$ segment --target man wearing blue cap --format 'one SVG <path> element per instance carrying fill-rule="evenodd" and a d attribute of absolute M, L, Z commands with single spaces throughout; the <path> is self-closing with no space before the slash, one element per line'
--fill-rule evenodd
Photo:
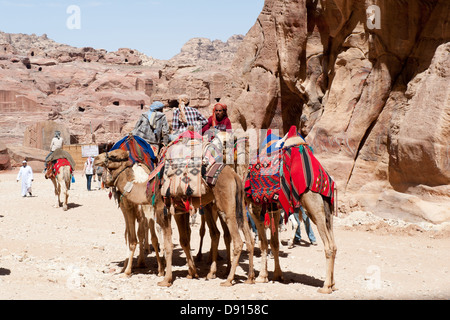
<path fill-rule="evenodd" d="M 161 111 L 164 107 L 163 103 L 159 101 L 154 101 L 150 107 L 150 110 L 142 114 L 136 124 L 134 130 L 133 128 L 132 134 L 140 137 L 150 144 L 152 148 L 155 155 L 157 155 L 160 149 L 163 145 L 167 145 L 169 141 L 169 128 L 167 120 L 165 114 Z"/>

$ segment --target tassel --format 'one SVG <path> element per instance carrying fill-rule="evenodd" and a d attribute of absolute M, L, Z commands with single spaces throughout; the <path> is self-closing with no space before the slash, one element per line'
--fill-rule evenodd
<path fill-rule="evenodd" d="M 169 209 L 171 215 L 175 215 L 175 209 L 173 203 L 172 203 L 170 207 L 170 211 Z"/>
<path fill-rule="evenodd" d="M 199 211 L 199 213 L 201 216 L 204 215 L 205 211 L 204 213 L 204 209 L 203 206 L 200 206 Z"/>
<path fill-rule="evenodd" d="M 112 197 L 112 191 L 110 191 L 108 196 L 109 196 L 110 201 Z"/>
<path fill-rule="evenodd" d="M 202 164 L 201 169 L 201 173 L 203 178 L 205 178 L 205 177 L 207 173 L 206 169 L 206 165 L 204 164 Z"/>
<path fill-rule="evenodd" d="M 152 206 L 155 206 L 156 194 L 154 193 L 152 197 Z"/>
<path fill-rule="evenodd" d="M 165 205 L 163 210 L 164 214 L 164 217 L 167 217 L 168 211 L 167 212 L 167 208 Z"/>
<path fill-rule="evenodd" d="M 166 195 L 165 196 L 166 198 L 170 197 L 170 186 L 169 186 L 166 191 Z"/>
<path fill-rule="evenodd" d="M 194 191 L 190 186 L 189 184 L 186 191 L 186 195 L 189 197 L 193 195 L 192 194 L 194 193 Z"/>

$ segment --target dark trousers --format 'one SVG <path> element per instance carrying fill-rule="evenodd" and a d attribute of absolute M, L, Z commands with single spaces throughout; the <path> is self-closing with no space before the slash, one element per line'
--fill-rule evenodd
<path fill-rule="evenodd" d="M 91 191 L 91 186 L 92 176 L 94 175 L 90 174 L 86 174 L 87 184 L 87 190 L 90 191 Z"/>

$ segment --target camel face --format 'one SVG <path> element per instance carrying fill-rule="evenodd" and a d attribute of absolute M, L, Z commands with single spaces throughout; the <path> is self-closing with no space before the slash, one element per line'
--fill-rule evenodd
<path fill-rule="evenodd" d="M 108 166 L 110 162 L 118 162 L 126 160 L 130 157 L 128 151 L 126 151 L 119 149 L 117 149 L 112 151 L 103 153 L 95 157 L 94 161 L 94 165 L 97 166 L 101 166 L 106 167 Z"/>

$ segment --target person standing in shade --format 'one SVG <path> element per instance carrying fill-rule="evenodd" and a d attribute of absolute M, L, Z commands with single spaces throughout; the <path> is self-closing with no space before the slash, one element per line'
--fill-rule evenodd
<path fill-rule="evenodd" d="M 17 176 L 17 183 L 21 178 L 22 180 L 21 193 L 22 197 L 26 197 L 27 195 L 32 196 L 32 192 L 31 188 L 32 184 L 32 181 L 34 181 L 33 175 L 33 171 L 31 167 L 27 165 L 27 161 L 25 160 L 21 163 L 23 164 Z"/>
<path fill-rule="evenodd" d="M 92 178 L 95 173 L 94 162 L 94 158 L 90 156 L 86 161 L 84 165 L 83 171 L 83 175 L 85 175 L 87 180 L 87 190 L 90 191 L 91 191 L 91 186 Z"/>

